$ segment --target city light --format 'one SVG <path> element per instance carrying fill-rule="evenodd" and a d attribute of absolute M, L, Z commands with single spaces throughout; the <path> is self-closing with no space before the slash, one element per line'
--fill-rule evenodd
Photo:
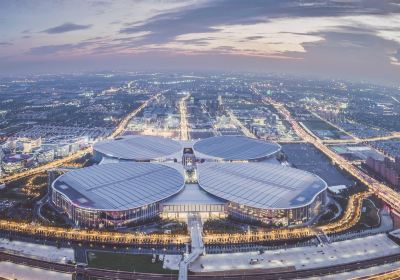
<path fill-rule="evenodd" d="M 181 120 L 180 122 L 181 132 L 181 140 L 188 140 L 190 139 L 188 123 L 187 116 L 187 108 L 186 103 L 190 96 L 190 94 L 186 94 L 180 101 L 179 104 Z"/>
<path fill-rule="evenodd" d="M 378 1 L 311 0 L 291 1 L 130 0 L 0 1 L 0 198 L 0 278 L 15 279 L 84 279 L 293 279 L 325 278 L 355 279 L 400 279 L 400 0 Z"/>

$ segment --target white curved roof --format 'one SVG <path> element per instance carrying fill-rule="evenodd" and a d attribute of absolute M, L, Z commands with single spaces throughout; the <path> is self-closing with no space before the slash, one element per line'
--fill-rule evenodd
<path fill-rule="evenodd" d="M 159 164 L 130 162 L 123 162 L 121 163 L 113 163 L 93 166 L 69 172 L 56 179 L 53 183 L 53 188 L 62 193 L 75 205 L 84 208 L 103 210 L 125 210 L 139 207 L 163 200 L 181 191 L 184 186 L 184 179 L 181 173 L 174 168 Z"/>
<path fill-rule="evenodd" d="M 239 160 L 261 160 L 272 156 L 280 150 L 280 145 L 274 143 L 242 136 L 218 136 L 214 137 L 203 139 L 195 143 L 193 147 L 197 157 L 215 158 L 230 161 Z"/>
<path fill-rule="evenodd" d="M 140 161 L 145 161 L 168 157 L 181 151 L 182 147 L 180 143 L 171 139 L 155 136 L 125 136 L 112 140 L 99 142 L 94 145 L 94 150 L 108 157 L 127 160 Z"/>
<path fill-rule="evenodd" d="M 223 163 L 209 162 L 198 165 L 199 180 L 199 184 L 203 189 L 211 194 L 226 200 L 255 208 L 270 209 L 284 209 L 301 207 L 310 204 L 318 194 L 326 190 L 327 184 L 319 177 L 311 173 L 297 169 L 274 164 L 264 163 Z"/>

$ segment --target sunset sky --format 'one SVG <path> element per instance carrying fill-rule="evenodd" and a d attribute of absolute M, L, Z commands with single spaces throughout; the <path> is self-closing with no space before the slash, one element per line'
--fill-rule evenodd
<path fill-rule="evenodd" d="M 52 73 L 80 71 L 113 70 L 147 71 L 152 70 L 182 70 L 247 71 L 273 73 L 286 73 L 333 78 L 340 78 L 400 84 L 400 0 L 339 0 L 333 1 L 304 0 L 300 1 L 272 0 L 192 0 L 186 1 L 166 0 L 0 0 L 0 74 Z"/>

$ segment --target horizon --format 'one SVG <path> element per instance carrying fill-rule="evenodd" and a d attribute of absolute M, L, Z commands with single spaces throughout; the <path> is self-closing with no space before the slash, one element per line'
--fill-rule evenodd
<path fill-rule="evenodd" d="M 396 90 L 400 90 L 400 82 L 395 82 L 393 83 L 381 81 L 370 81 L 359 79 L 350 79 L 334 77 L 313 75 L 311 74 L 308 75 L 285 73 L 250 71 L 222 71 L 214 70 L 216 71 L 206 70 L 201 71 L 191 70 L 149 70 L 145 71 L 115 70 L 109 70 L 104 69 L 96 71 L 79 71 L 46 73 L 46 72 L 41 73 L 9 74 L 0 74 L 0 79 L 16 79 L 39 78 L 49 76 L 77 76 L 104 75 L 108 74 L 125 76 L 124 75 L 130 76 L 141 75 L 153 75 L 157 74 L 164 75 L 204 75 L 202 78 L 206 79 L 208 75 L 233 75 L 237 77 L 253 76 L 256 78 L 264 78 L 275 79 L 284 78 L 297 80 L 325 82 L 340 82 L 357 85 L 368 85 L 388 88 L 392 88 Z"/>
<path fill-rule="evenodd" d="M 28 280 L 35 279 L 199 279 L 302 279 L 332 277 L 339 279 L 398 279 L 400 270 L 400 0 L 27 0 L 0 0 L 0 278 Z"/>
<path fill-rule="evenodd" d="M 250 5 L 245 1 L 206 1 L 200 0 L 178 1 L 133 1 L 127 0 L 115 2 L 106 0 L 70 1 L 7 1 L 0 2 L 0 36 L 0 76 L 53 73 L 95 72 L 101 69 L 108 71 L 156 71 L 167 72 L 204 71 L 229 72 L 278 73 L 322 79 L 340 79 L 398 86 L 400 73 L 400 1 L 395 0 L 375 1 L 364 0 L 356 1 L 252 1 Z"/>

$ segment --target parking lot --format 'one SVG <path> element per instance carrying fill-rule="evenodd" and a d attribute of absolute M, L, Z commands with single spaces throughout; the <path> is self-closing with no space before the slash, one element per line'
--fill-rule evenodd
<path fill-rule="evenodd" d="M 282 149 L 286 156 L 289 163 L 291 163 L 294 167 L 311 172 L 316 174 L 326 181 L 329 186 L 344 185 L 348 186 L 352 185 L 352 181 L 343 174 L 334 166 L 331 163 L 325 156 L 314 147 L 309 144 L 283 144 Z"/>

